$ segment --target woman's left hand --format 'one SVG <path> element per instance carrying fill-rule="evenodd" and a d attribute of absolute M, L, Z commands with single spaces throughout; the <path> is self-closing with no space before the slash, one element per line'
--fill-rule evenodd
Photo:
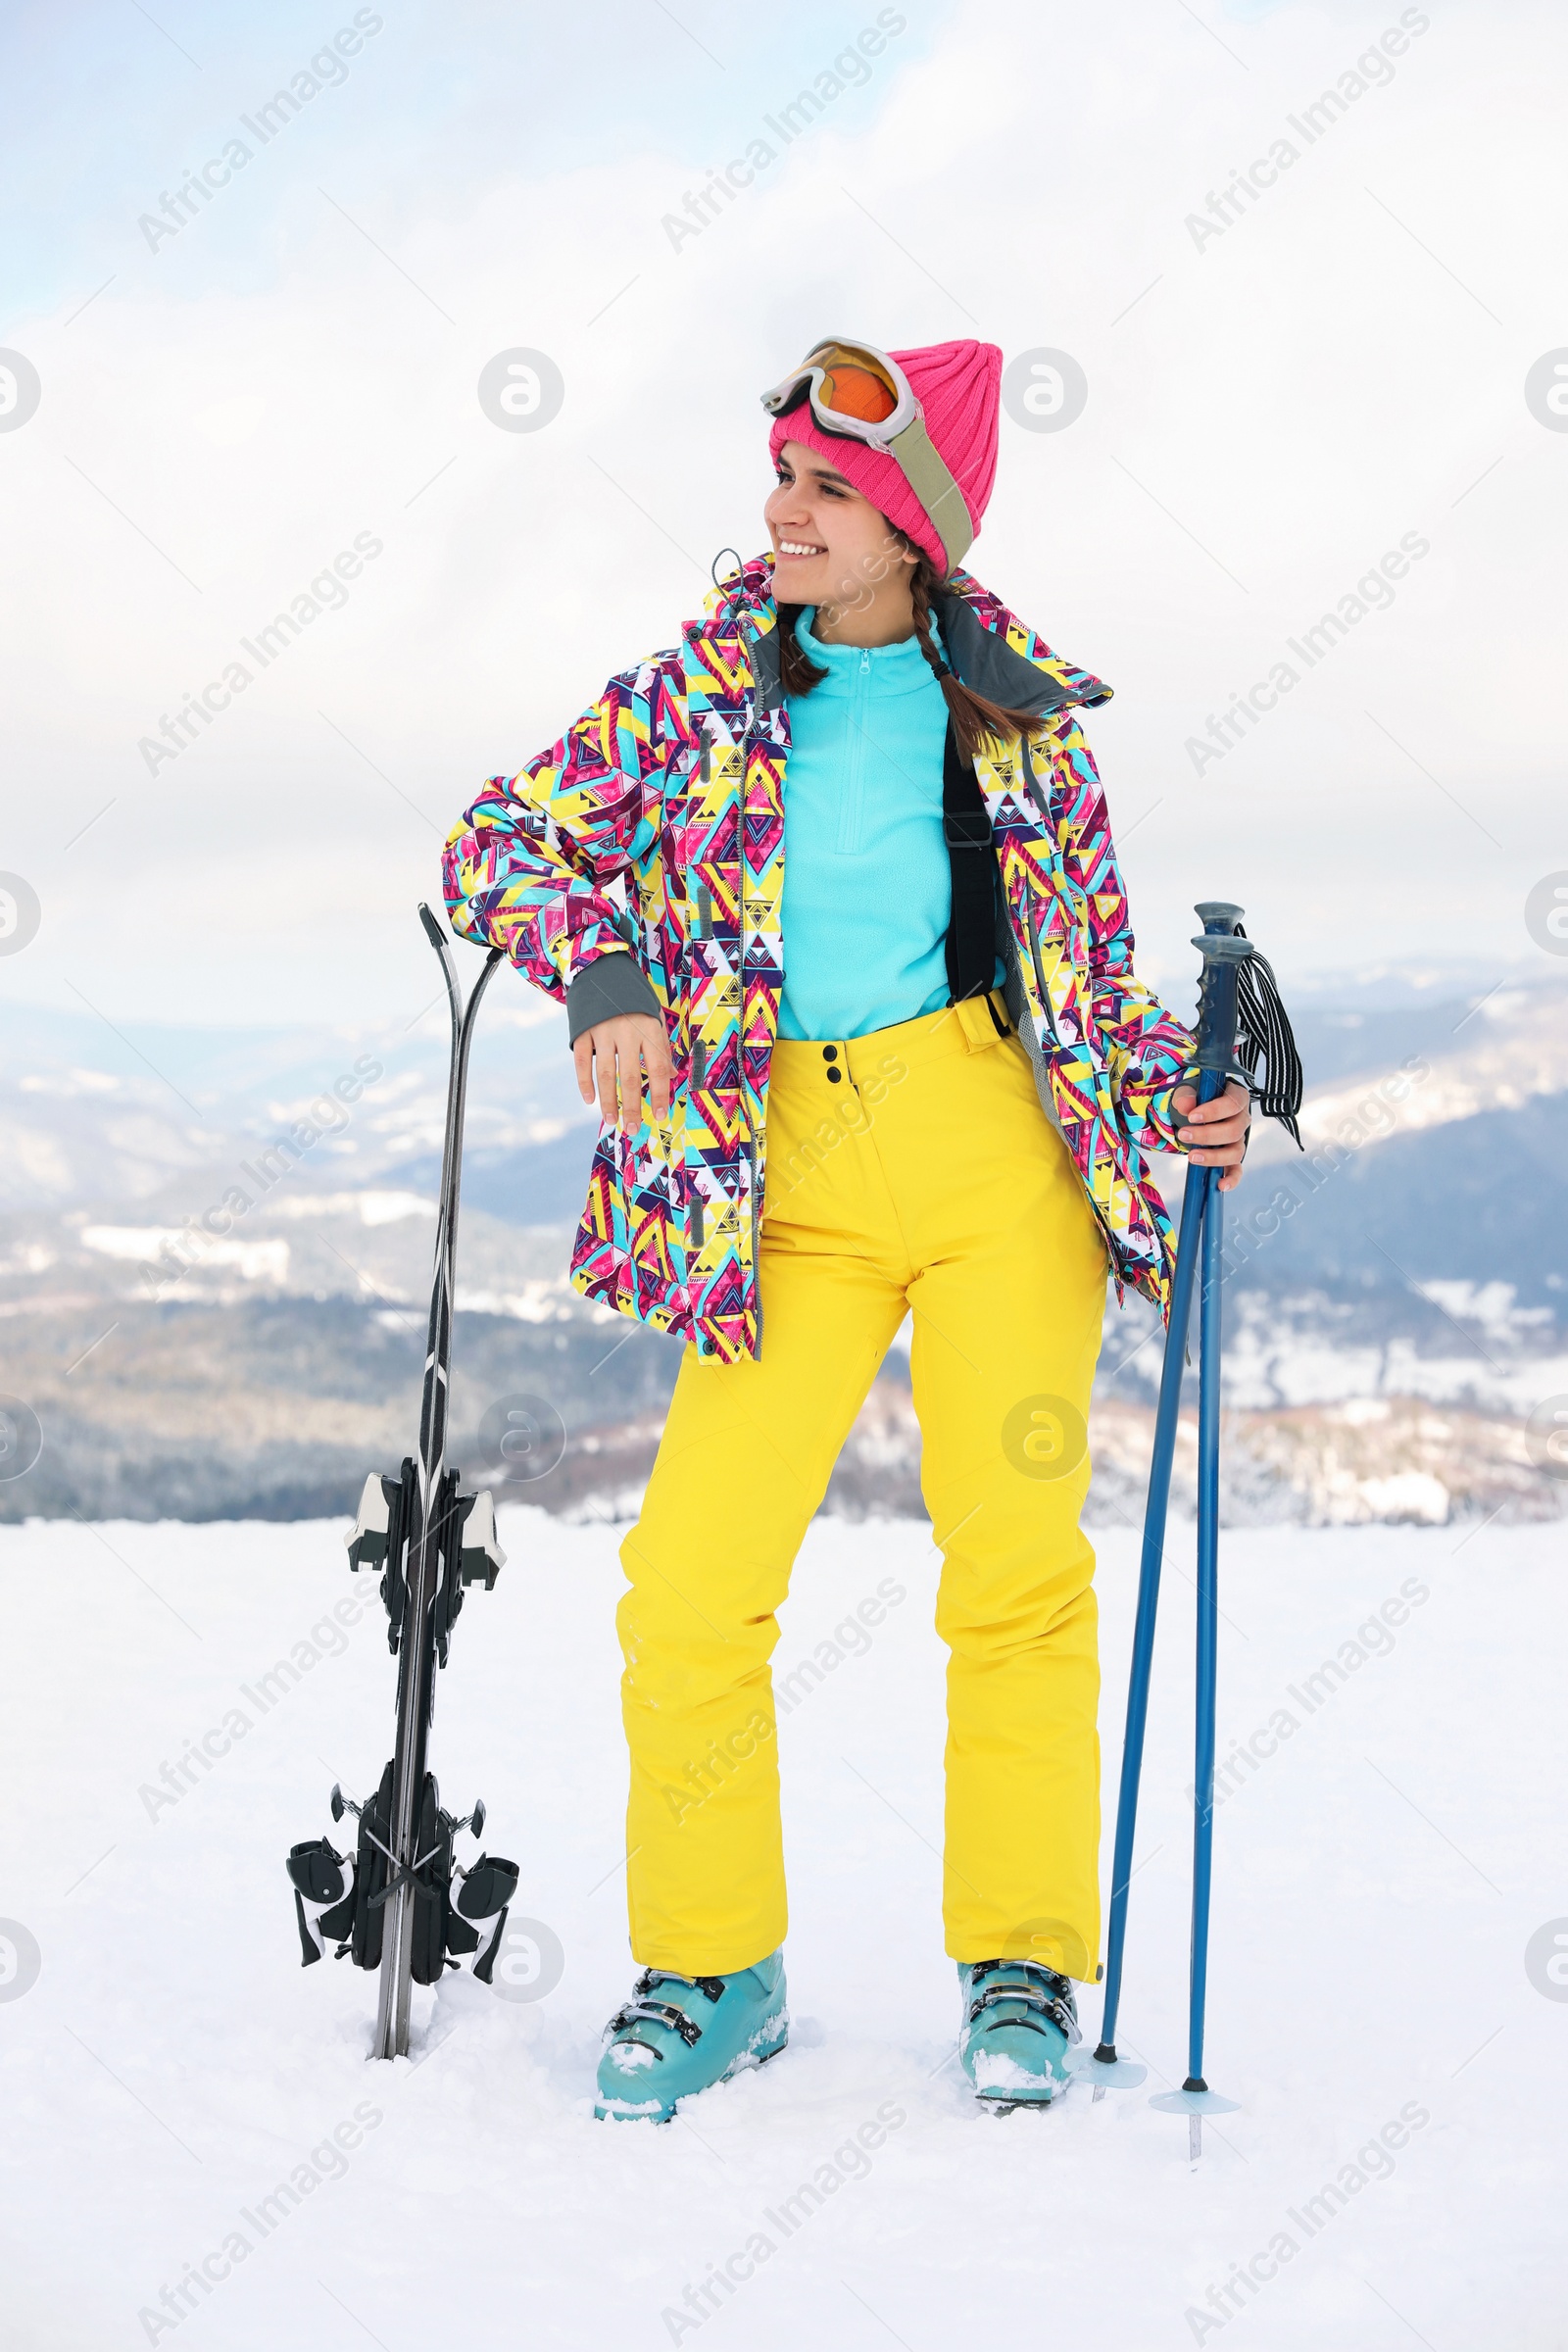
<path fill-rule="evenodd" d="M 1239 1081 L 1231 1080 L 1222 1096 L 1199 1104 L 1196 1086 L 1187 1083 L 1177 1089 L 1172 1098 L 1173 1124 L 1192 1163 L 1218 1166 L 1223 1170 L 1218 1188 L 1223 1194 L 1239 1184 L 1251 1111 L 1251 1094 Z"/>

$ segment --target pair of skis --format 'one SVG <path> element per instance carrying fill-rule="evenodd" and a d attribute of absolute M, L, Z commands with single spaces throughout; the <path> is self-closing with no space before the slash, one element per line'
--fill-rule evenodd
<path fill-rule="evenodd" d="M 1075 2054 L 1075 2073 L 1093 2082 L 1097 2101 L 1107 2085 L 1130 2089 L 1145 2080 L 1146 2068 L 1116 2053 L 1129 1887 L 1171 1476 L 1195 1282 L 1200 1269 L 1196 1714 L 1188 2074 L 1180 2089 L 1152 2095 L 1153 2109 L 1188 2115 L 1190 2162 L 1200 2160 L 1202 2115 L 1234 2111 L 1239 2103 L 1209 2088 L 1203 2070 L 1212 1855 L 1217 1664 L 1219 1451 L 1223 1203 L 1217 1167 L 1189 1165 L 1185 1180 L 1146 1509 L 1114 1847 L 1102 2040 L 1092 2053 Z M 1241 931 L 1241 906 L 1207 901 L 1196 906 L 1204 934 L 1193 942 L 1203 957 L 1193 1071 L 1200 1102 L 1216 1099 L 1233 1078 L 1253 1089 L 1260 1056 L 1268 1074 L 1257 1092 L 1262 1111 L 1284 1123 L 1297 1140 L 1302 1072 L 1270 966 Z"/>
<path fill-rule="evenodd" d="M 481 1837 L 486 1816 L 482 1799 L 460 1821 L 444 1810 L 426 1758 L 437 1669 L 447 1663 L 451 1632 L 469 1585 L 492 1589 L 503 1561 L 489 1494 L 461 1494 L 459 1472 L 446 1464 L 457 1233 L 468 1054 L 478 1006 L 504 953 L 491 950 L 465 1006 L 450 940 L 425 905 L 419 919 L 443 965 L 452 1032 L 433 1280 L 416 1456 L 406 1458 L 398 1478 L 369 1475 L 347 1545 L 351 1570 L 380 1568 L 390 1649 L 398 1658 L 395 1747 L 373 1797 L 360 1803 L 333 1788 L 329 1804 L 335 1822 L 352 1812 L 360 1825 L 352 1866 L 322 1838 L 294 1846 L 288 1859 L 304 1966 L 315 1963 L 331 1940 L 360 1967 L 381 1971 L 373 2055 L 384 2060 L 408 2054 L 412 1984 L 437 1982 L 449 1967 L 471 1955 L 474 1974 L 488 1984 L 518 1880 L 517 1865 L 484 1853 L 466 1870 L 455 1860 L 454 1839 L 463 1829 Z"/>

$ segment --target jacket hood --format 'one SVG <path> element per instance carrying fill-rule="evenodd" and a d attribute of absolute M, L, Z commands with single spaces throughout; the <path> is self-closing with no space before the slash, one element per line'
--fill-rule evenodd
<path fill-rule="evenodd" d="M 955 570 L 932 598 L 953 669 L 964 684 L 1002 706 L 1044 712 L 1069 705 L 1095 706 L 1109 700 L 1112 690 L 1093 674 L 1058 656 L 977 580 L 961 568 Z M 773 557 L 769 551 L 747 561 L 723 578 L 705 601 L 705 620 L 690 623 L 686 634 L 747 637 L 758 681 L 769 708 L 780 699 L 776 605 L 773 592 Z"/>

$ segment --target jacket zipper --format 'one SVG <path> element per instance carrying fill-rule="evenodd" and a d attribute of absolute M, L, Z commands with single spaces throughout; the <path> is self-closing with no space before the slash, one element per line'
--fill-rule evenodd
<path fill-rule="evenodd" d="M 1033 894 L 1028 892 L 1026 883 L 1025 917 L 1027 931 L 1041 1004 L 1054 1044 L 1060 1046 L 1061 1042 L 1056 1023 L 1054 1005 L 1045 977 L 1039 943 L 1037 921 Z"/>
<path fill-rule="evenodd" d="M 700 1251 L 704 1242 L 704 1199 L 694 1180 L 687 1211 L 689 1247 Z M 688 1087 L 691 1091 L 701 1086 L 706 1070 L 706 1046 L 700 1038 L 691 1046 Z"/>
<path fill-rule="evenodd" d="M 687 1208 L 688 1248 L 694 1251 L 702 1249 L 705 1236 L 705 1221 L 703 1197 L 694 1180 Z M 701 942 L 711 934 L 711 900 L 707 884 L 698 883 L 695 893 L 695 911 L 694 939 Z M 688 1086 L 690 1090 L 701 1086 L 706 1070 L 707 1054 L 705 1042 L 700 1037 L 691 1044 Z M 701 755 L 701 772 L 706 780 L 710 760 L 710 748 L 705 738 Z"/>
<path fill-rule="evenodd" d="M 869 698 L 870 662 L 868 650 L 862 648 L 850 698 L 849 760 L 845 793 L 840 808 L 836 846 L 838 854 L 853 855 L 861 852 L 863 829 L 864 758 L 866 708 Z"/>

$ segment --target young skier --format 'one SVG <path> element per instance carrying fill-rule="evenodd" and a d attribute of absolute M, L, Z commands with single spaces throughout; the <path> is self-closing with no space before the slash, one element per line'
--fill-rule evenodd
<path fill-rule="evenodd" d="M 1099 1684 L 1092 1548 L 1077 1525 L 1090 1475 L 1084 1434 L 1108 1275 L 1165 1303 L 1171 1233 L 1143 1153 L 1180 1150 L 1237 1182 L 1250 1114 L 1246 1088 L 1197 1106 L 1189 1035 L 1134 977 L 1128 914 L 1099 780 L 1074 713 L 1110 690 L 1055 654 L 960 566 L 992 495 L 1002 354 L 973 340 L 892 353 L 834 338 L 764 397 L 777 483 L 763 510 L 771 550 L 728 576 L 679 642 L 619 674 L 564 738 L 512 778 L 493 778 L 448 842 L 445 897 L 457 930 L 506 952 L 566 1013 L 580 1089 L 604 1115 L 570 1270 L 575 1288 L 687 1344 L 641 1516 L 622 1545 L 623 1718 L 632 1760 L 626 1846 L 635 1991 L 608 2028 L 595 2114 L 667 2121 L 678 2099 L 773 2056 L 786 2042 L 784 1881 L 770 1661 L 794 1557 L 883 1356 L 908 1311 L 924 1498 L 944 1560 L 935 1619 L 949 1657 L 944 1920 L 962 1993 L 961 2061 L 980 2097 L 1004 2105 L 1050 2101 L 1078 2034 L 1071 1981 L 1099 1973 Z"/>

